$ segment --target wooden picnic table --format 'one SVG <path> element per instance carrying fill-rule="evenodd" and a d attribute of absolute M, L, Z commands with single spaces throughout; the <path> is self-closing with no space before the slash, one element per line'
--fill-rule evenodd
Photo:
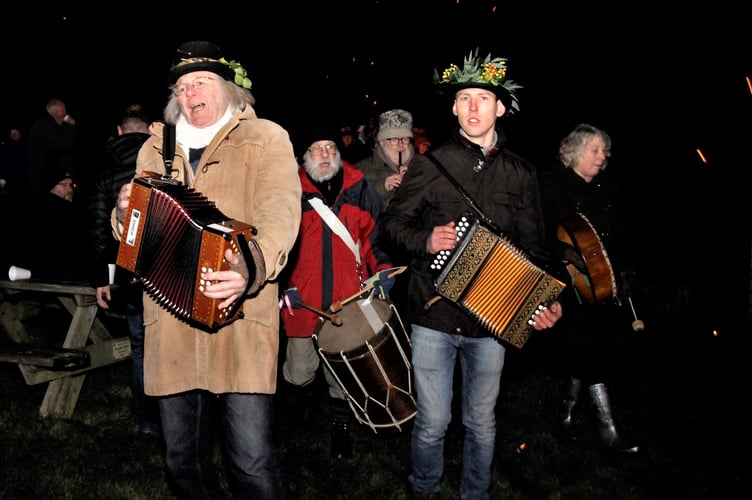
<path fill-rule="evenodd" d="M 97 316 L 96 290 L 86 284 L 65 282 L 45 282 L 33 279 L 12 281 L 0 280 L 0 290 L 2 297 L 0 304 L 0 328 L 13 343 L 0 346 L 0 361 L 16 362 L 28 385 L 49 383 L 40 410 L 40 416 L 70 417 L 73 413 L 87 372 L 105 366 L 131 358 L 130 341 L 128 334 L 115 338 Z M 48 299 L 52 295 L 72 317 L 63 344 L 37 346 L 28 344 L 31 337 L 24 324 L 28 309 L 23 300 L 13 300 L 18 294 L 37 295 Z"/>

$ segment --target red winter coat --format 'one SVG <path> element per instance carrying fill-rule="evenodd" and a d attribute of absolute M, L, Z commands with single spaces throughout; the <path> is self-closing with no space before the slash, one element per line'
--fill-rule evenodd
<path fill-rule="evenodd" d="M 351 297 L 360 289 L 361 283 L 377 272 L 393 267 L 389 257 L 377 247 L 376 221 L 383 209 L 383 201 L 368 183 L 360 170 L 343 160 L 342 165 L 344 176 L 342 188 L 331 209 L 350 232 L 354 242 L 360 242 L 361 265 L 357 266 L 355 257 L 348 245 L 330 229 L 308 200 L 314 197 L 326 201 L 308 177 L 303 166 L 299 169 L 302 191 L 302 213 L 300 230 L 288 267 L 289 279 L 281 288 L 297 287 L 302 300 L 307 305 L 325 312 L 333 302 Z M 320 316 L 304 308 L 293 309 L 292 314 L 286 306 L 282 308 L 282 318 L 287 337 L 312 337 Z"/>

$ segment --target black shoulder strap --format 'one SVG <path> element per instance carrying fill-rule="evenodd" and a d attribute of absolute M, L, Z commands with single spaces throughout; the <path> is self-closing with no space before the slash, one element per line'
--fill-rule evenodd
<path fill-rule="evenodd" d="M 442 175 L 444 175 L 462 196 L 464 200 L 469 206 L 488 227 L 497 234 L 501 235 L 501 230 L 477 205 L 471 196 L 467 192 L 436 158 L 430 153 L 425 153 L 424 156 L 430 160 L 435 165 Z"/>
<path fill-rule="evenodd" d="M 173 161 L 175 153 L 176 136 L 175 133 L 175 125 L 169 124 L 166 123 L 163 130 L 163 159 L 165 166 L 165 175 L 171 178 L 173 171 Z"/>

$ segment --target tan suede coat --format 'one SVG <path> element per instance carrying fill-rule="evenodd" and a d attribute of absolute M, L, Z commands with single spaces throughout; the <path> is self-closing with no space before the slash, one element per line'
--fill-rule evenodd
<path fill-rule="evenodd" d="M 249 107 L 244 111 L 237 113 L 205 149 L 195 176 L 188 160 L 187 152 L 177 146 L 173 167 L 177 172 L 177 179 L 194 188 L 216 204 L 218 209 L 230 218 L 249 223 L 259 230 L 254 240 L 260 245 L 266 268 L 266 281 L 257 294 L 247 298 L 243 304 L 244 318 L 223 327 L 216 333 L 208 333 L 186 324 L 146 295 L 144 302 L 145 342 L 144 379 L 146 393 L 152 395 L 169 395 L 193 389 L 205 389 L 215 393 L 235 392 L 273 394 L 276 389 L 279 336 L 278 286 L 275 279 L 288 261 L 288 254 L 296 239 L 301 217 L 301 189 L 294 152 L 287 132 L 276 123 L 257 118 L 253 109 Z M 163 173 L 162 145 L 163 123 L 155 123 L 152 127 L 152 136 L 140 150 L 137 162 L 137 177 L 143 170 Z"/>

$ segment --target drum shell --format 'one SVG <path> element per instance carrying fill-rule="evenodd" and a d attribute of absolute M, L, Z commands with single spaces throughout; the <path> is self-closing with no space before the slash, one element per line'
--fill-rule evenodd
<path fill-rule="evenodd" d="M 413 418 L 418 409 L 412 394 L 412 375 L 409 340 L 400 318 L 394 306 L 379 298 L 347 304 L 338 315 L 342 321 L 342 326 L 335 326 L 327 320 L 321 319 L 313 335 L 313 341 L 320 356 L 345 393 L 353 413 L 360 422 L 371 427 L 375 431 L 389 429 L 401 430 L 401 426 Z"/>

